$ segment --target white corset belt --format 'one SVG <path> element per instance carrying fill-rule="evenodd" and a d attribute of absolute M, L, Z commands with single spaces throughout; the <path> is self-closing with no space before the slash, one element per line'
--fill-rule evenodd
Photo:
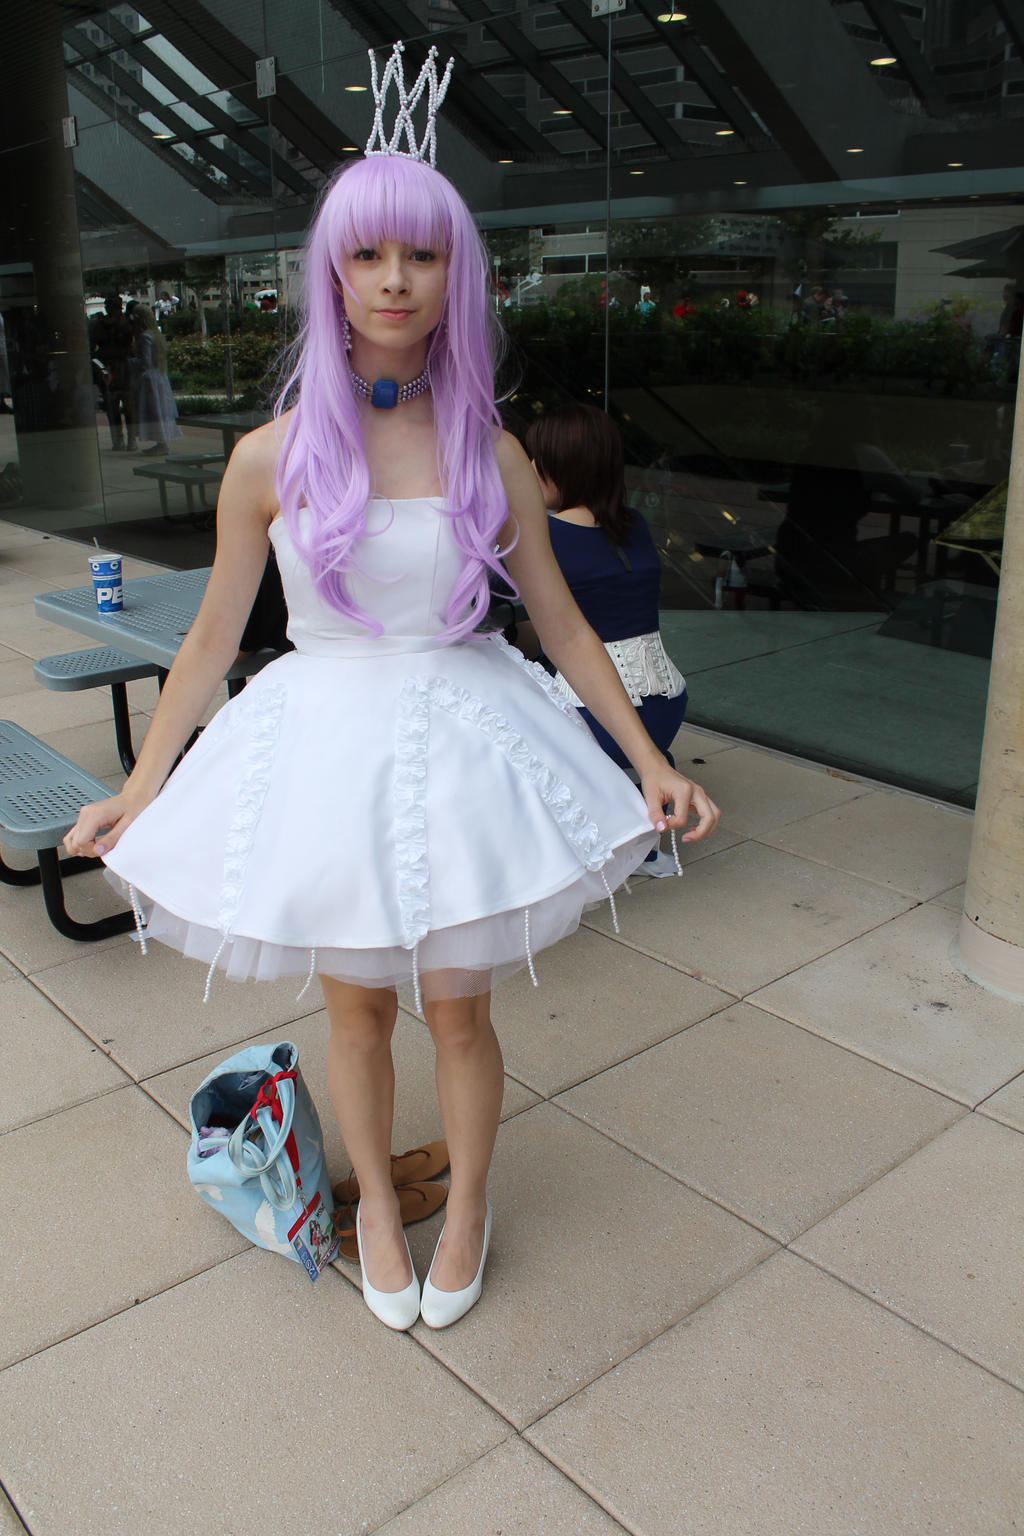
<path fill-rule="evenodd" d="M 605 643 L 605 647 L 632 703 L 638 707 L 647 696 L 677 697 L 685 689 L 685 680 L 667 654 L 660 633 L 654 632 Z M 555 678 L 555 685 L 560 694 L 577 707 L 582 707 L 583 702 L 559 672 Z"/>

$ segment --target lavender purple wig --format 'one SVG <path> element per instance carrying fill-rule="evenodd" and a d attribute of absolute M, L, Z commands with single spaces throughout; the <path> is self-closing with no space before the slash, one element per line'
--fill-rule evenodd
<path fill-rule="evenodd" d="M 428 352 L 438 452 L 438 471 L 456 541 L 466 560 L 449 604 L 447 634 L 454 640 L 472 630 L 488 607 L 487 569 L 496 569 L 495 547 L 509 511 L 494 452 L 501 428 L 494 402 L 494 379 L 503 335 L 489 303 L 487 254 L 467 206 L 449 181 L 426 163 L 398 156 L 375 156 L 346 165 L 327 188 L 307 240 L 304 323 L 296 348 L 296 360 L 275 408 L 279 417 L 297 393 L 297 403 L 287 426 L 277 472 L 278 497 L 291 537 L 311 568 L 322 595 L 333 607 L 378 633 L 381 627 L 358 610 L 347 594 L 344 573 L 355 565 L 355 545 L 365 533 L 369 476 L 343 334 L 342 257 L 388 239 L 445 253 L 449 265 L 442 318 L 431 338 Z M 310 509 L 300 526 L 300 508 Z"/>

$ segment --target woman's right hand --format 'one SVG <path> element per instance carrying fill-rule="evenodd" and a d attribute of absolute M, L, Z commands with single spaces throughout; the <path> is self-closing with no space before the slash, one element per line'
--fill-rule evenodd
<path fill-rule="evenodd" d="M 115 847 L 123 833 L 154 797 L 131 791 L 127 786 L 110 798 L 83 806 L 75 825 L 62 840 L 69 855 L 88 857 L 101 856 Z"/>

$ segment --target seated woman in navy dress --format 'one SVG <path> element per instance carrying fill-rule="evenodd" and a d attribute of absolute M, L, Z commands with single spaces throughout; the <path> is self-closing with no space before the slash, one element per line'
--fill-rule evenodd
<path fill-rule="evenodd" d="M 619 431 L 607 413 L 591 405 L 571 403 L 555 407 L 529 425 L 525 440 L 549 513 L 549 532 L 556 559 L 585 618 L 603 641 L 644 726 L 660 750 L 671 758 L 668 749 L 686 714 L 686 682 L 667 655 L 659 631 L 660 560 L 644 517 L 625 504 L 623 449 Z M 615 742 L 582 705 L 560 673 L 555 678 L 561 692 L 576 705 L 605 752 L 625 770 L 629 765 Z"/>

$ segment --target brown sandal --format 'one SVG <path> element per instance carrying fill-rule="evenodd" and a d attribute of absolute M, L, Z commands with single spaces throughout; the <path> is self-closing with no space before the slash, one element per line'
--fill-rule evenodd
<path fill-rule="evenodd" d="M 411 1149 L 400 1155 L 391 1154 L 391 1173 L 393 1187 L 400 1188 L 412 1183 L 432 1180 L 449 1166 L 447 1143 L 443 1138 L 422 1146 Z M 358 1181 L 352 1173 L 348 1178 L 333 1187 L 334 1198 L 342 1205 L 358 1199 L 359 1193 Z"/>
<path fill-rule="evenodd" d="M 403 1226 L 427 1219 L 438 1211 L 447 1197 L 448 1187 L 444 1183 L 416 1181 L 402 1186 L 397 1190 Z M 353 1261 L 359 1261 L 355 1228 L 355 1213 L 351 1202 L 347 1201 L 332 1213 L 336 1230 L 341 1240 L 339 1250 L 341 1257 Z"/>

